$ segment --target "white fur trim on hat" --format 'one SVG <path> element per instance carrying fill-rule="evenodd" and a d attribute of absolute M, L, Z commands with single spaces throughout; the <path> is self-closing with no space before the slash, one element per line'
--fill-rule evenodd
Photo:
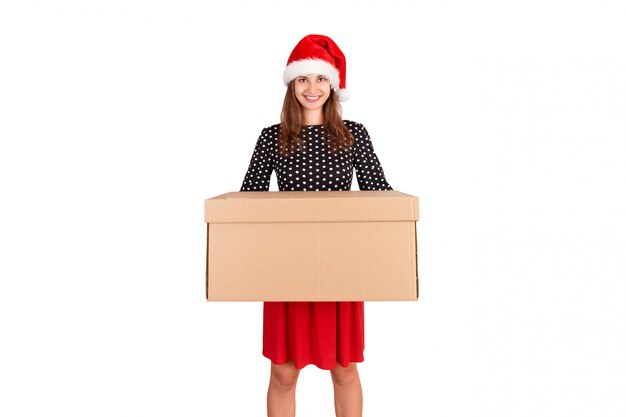
<path fill-rule="evenodd" d="M 319 59 L 302 59 L 304 60 L 293 61 L 286 67 L 283 76 L 283 81 L 286 86 L 297 77 L 312 74 L 319 74 L 328 77 L 331 87 L 339 93 L 338 89 L 339 85 L 339 72 L 336 68 L 326 61 Z"/>

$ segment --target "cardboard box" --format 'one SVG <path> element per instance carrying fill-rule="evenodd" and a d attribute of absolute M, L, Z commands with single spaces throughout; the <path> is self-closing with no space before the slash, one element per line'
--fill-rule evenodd
<path fill-rule="evenodd" d="M 205 200 L 205 220 L 207 224 L 206 295 L 208 301 L 340 301 L 417 300 L 418 291 L 416 221 L 419 217 L 418 197 L 395 191 L 286 191 L 282 192 L 232 192 Z"/>

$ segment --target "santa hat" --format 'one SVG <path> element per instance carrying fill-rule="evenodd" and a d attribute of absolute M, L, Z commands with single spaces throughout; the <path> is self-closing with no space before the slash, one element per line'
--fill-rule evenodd
<path fill-rule="evenodd" d="M 345 58 L 342 52 L 333 40 L 327 36 L 311 34 L 304 37 L 296 46 L 289 57 L 286 68 L 283 75 L 284 84 L 287 85 L 297 77 L 312 74 L 319 74 L 327 76 L 331 86 L 337 95 L 339 101 L 345 101 L 350 97 L 346 88 L 346 65 Z"/>

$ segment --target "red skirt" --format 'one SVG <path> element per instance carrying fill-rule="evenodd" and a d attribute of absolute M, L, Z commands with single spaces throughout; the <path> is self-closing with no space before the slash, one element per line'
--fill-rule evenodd
<path fill-rule="evenodd" d="M 327 370 L 334 369 L 338 363 L 345 368 L 352 362 L 362 362 L 364 347 L 364 302 L 264 302 L 263 336 L 263 355 L 276 364 L 282 364 L 292 360 L 298 370 L 309 364 L 314 364 L 319 368 Z"/>

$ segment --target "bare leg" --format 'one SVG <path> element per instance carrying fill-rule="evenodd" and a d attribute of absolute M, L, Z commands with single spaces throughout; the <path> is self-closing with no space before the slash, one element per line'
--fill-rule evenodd
<path fill-rule="evenodd" d="M 271 371 L 270 380 L 267 397 L 267 407 L 268 417 L 295 417 L 295 396 L 297 380 L 300 372 L 291 361 L 289 363 L 278 365 L 271 363 Z"/>
<path fill-rule="evenodd" d="M 362 417 L 363 400 L 362 389 L 356 363 L 351 363 L 346 369 L 339 364 L 337 364 L 336 368 L 330 371 L 333 383 L 335 403 L 335 412 L 337 417 Z"/>

